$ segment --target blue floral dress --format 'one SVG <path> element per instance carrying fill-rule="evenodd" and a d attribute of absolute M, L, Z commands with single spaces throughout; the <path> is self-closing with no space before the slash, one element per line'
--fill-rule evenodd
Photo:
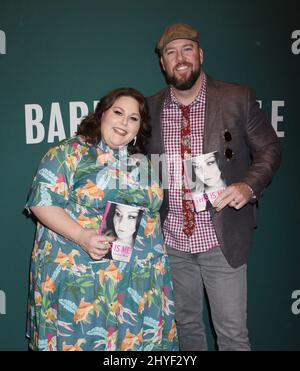
<path fill-rule="evenodd" d="M 129 263 L 105 259 L 95 261 L 75 243 L 57 234 L 38 223 L 31 263 L 28 326 L 27 335 L 30 339 L 30 347 L 35 350 L 104 350 L 108 351 L 121 350 L 147 351 L 158 350 L 178 350 L 177 332 L 174 317 L 173 291 L 168 258 L 165 252 L 158 211 L 162 202 L 163 192 L 148 162 L 136 156 L 128 157 L 126 146 L 117 151 L 112 150 L 102 142 L 95 146 L 89 145 L 78 136 L 63 141 L 57 146 L 49 150 L 42 160 L 33 182 L 26 207 L 39 205 L 58 206 L 64 208 L 68 214 L 85 228 L 99 228 L 107 200 L 145 207 L 140 224 L 131 259 Z M 148 186 L 142 186 L 141 173 L 148 174 Z"/>

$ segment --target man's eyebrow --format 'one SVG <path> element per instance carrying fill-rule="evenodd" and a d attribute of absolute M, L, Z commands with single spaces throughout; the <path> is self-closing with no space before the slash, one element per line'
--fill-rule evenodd
<path fill-rule="evenodd" d="M 183 47 L 186 46 L 193 46 L 195 45 L 191 42 L 188 42 L 184 44 Z"/>
<path fill-rule="evenodd" d="M 176 48 L 175 46 L 171 46 L 167 47 L 163 50 L 166 52 L 173 49 L 177 49 Z M 194 44 L 190 42 L 184 44 L 180 47 L 182 48 L 188 46 L 192 46 L 193 48 Z"/>
<path fill-rule="evenodd" d="M 176 49 L 178 47 L 174 46 L 171 46 L 167 47 L 163 50 L 166 52 L 170 50 Z"/>

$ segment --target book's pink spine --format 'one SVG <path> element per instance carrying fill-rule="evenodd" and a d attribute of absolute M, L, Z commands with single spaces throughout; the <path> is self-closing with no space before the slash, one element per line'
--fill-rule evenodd
<path fill-rule="evenodd" d="M 111 203 L 109 202 L 107 202 L 104 212 L 101 224 L 98 231 L 98 235 L 101 235 L 102 233 L 102 232 L 105 222 L 107 214 L 111 205 Z"/>

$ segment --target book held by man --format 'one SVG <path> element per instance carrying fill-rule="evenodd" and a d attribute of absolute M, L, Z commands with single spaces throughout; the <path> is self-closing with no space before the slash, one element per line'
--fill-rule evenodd
<path fill-rule="evenodd" d="M 215 199 L 223 192 L 226 187 L 226 183 L 222 175 L 219 165 L 219 156 L 217 151 L 214 151 L 184 160 L 183 162 L 184 170 L 184 179 L 185 185 L 188 191 L 187 193 L 187 197 L 193 200 L 194 207 L 196 212 L 207 210 L 211 207 Z"/>

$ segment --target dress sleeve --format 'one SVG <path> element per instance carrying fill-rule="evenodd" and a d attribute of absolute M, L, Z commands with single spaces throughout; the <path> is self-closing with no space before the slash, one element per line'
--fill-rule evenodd
<path fill-rule="evenodd" d="M 42 159 L 32 184 L 25 207 L 28 211 L 30 206 L 58 206 L 64 208 L 68 205 L 70 187 L 71 189 L 75 169 L 78 158 L 77 158 L 72 145 L 66 144 L 61 144 L 61 145 L 51 148 Z"/>

